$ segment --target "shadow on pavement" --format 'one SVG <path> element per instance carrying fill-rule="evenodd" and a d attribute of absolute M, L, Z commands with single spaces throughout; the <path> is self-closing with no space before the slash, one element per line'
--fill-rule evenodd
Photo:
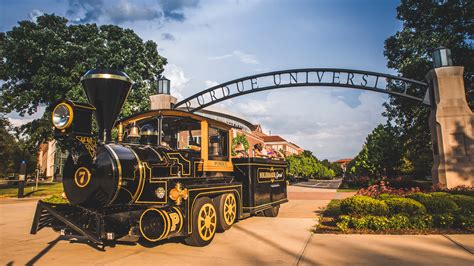
<path fill-rule="evenodd" d="M 249 236 L 257 239 L 264 242 L 269 245 L 277 249 L 282 252 L 294 257 L 295 261 L 300 259 L 300 254 L 293 252 L 273 241 L 267 238 L 257 235 L 250 231 L 241 227 L 233 226 L 234 231 L 236 229 L 248 235 Z M 308 262 L 313 265 L 317 265 L 318 263 L 317 262 L 310 259 L 306 259 L 305 261 Z"/>
<path fill-rule="evenodd" d="M 51 250 L 61 239 L 63 238 L 59 237 L 47 244 L 49 245 L 42 250 L 25 264 L 26 265 L 34 265 L 37 261 Z"/>

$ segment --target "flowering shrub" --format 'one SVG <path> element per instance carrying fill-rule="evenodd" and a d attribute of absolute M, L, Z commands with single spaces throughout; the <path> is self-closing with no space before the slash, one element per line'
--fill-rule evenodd
<path fill-rule="evenodd" d="M 384 181 L 380 181 L 379 183 L 368 187 L 359 189 L 356 195 L 360 195 L 373 197 L 377 197 L 382 194 L 393 195 L 402 196 L 418 192 L 421 192 L 421 189 L 417 187 L 406 188 L 402 188 L 396 189 L 392 187 L 388 186 L 388 184 Z"/>

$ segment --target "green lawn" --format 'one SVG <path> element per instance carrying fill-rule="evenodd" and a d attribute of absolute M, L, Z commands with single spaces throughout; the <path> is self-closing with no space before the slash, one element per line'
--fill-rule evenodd
<path fill-rule="evenodd" d="M 360 189 L 352 188 L 341 188 L 337 189 L 337 192 L 356 192 Z"/>
<path fill-rule="evenodd" d="M 35 185 L 36 184 L 32 183 L 31 184 L 27 184 L 24 189 L 24 193 L 25 197 L 34 196 L 45 196 L 57 194 L 61 194 L 63 191 L 63 187 L 62 183 L 49 183 L 41 184 L 38 186 L 38 190 L 35 190 Z M 0 188 L 0 197 L 17 197 L 18 193 L 18 189 L 15 185 L 14 187 L 2 188 Z"/>

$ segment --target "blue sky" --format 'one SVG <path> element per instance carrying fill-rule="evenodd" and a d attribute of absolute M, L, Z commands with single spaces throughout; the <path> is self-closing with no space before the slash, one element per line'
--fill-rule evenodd
<path fill-rule="evenodd" d="M 401 28 L 401 22 L 395 19 L 398 1 L 383 0 L 283 1 L 230 1 L 114 0 L 61 1 L 57 0 L 28 1 L 24 0 L 7 1 L 3 0 L 0 7 L 0 31 L 8 31 L 20 20 L 34 19 L 40 13 L 53 13 L 69 18 L 72 23 L 116 24 L 123 27 L 132 29 L 145 40 L 153 40 L 158 43 L 160 54 L 169 59 L 165 74 L 172 80 L 173 94 L 181 98 L 216 84 L 247 75 L 276 70 L 310 67 L 352 68 L 394 74 L 393 70 L 387 69 L 383 51 L 384 40 Z M 224 102 L 215 107 L 240 115 L 255 123 L 261 123 L 265 130 L 282 136 L 313 152 L 320 158 L 336 159 L 355 156 L 360 149 L 366 136 L 376 125 L 385 121 L 381 114 L 386 95 L 347 89 L 321 88 L 292 88 L 248 95 Z M 20 123 L 32 118 L 22 118 L 10 113 L 13 123 Z"/>

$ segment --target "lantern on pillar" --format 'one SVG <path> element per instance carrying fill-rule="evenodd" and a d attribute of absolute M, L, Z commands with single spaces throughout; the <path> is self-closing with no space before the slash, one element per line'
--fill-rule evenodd
<path fill-rule="evenodd" d="M 163 76 L 158 80 L 157 94 L 165 94 L 170 95 L 170 80 Z"/>
<path fill-rule="evenodd" d="M 448 66 L 452 66 L 453 64 L 451 56 L 451 50 L 447 48 L 443 47 L 440 47 L 434 51 L 433 54 L 433 64 L 434 68 L 444 67 Z"/>

